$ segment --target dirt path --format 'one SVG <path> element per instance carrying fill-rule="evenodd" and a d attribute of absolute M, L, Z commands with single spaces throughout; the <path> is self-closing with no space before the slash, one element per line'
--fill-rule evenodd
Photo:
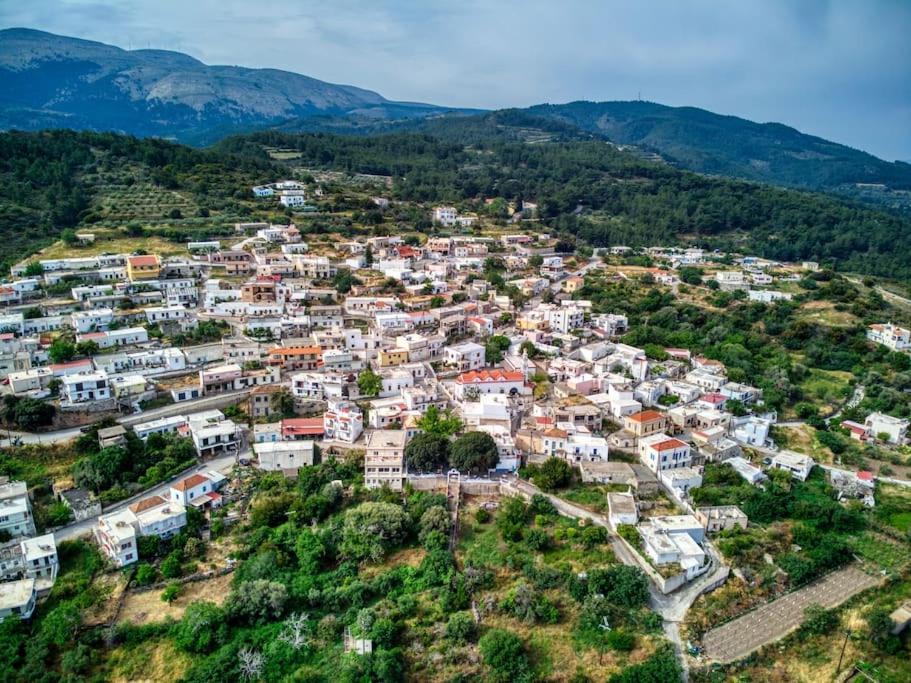
<path fill-rule="evenodd" d="M 804 609 L 811 604 L 818 604 L 826 608 L 836 607 L 855 595 L 879 584 L 880 580 L 864 572 L 855 564 L 836 571 L 804 587 L 775 600 L 707 632 L 703 638 L 706 656 L 710 659 L 723 663 L 735 661 L 742 658 L 763 646 L 783 637 L 801 625 L 804 617 Z"/>

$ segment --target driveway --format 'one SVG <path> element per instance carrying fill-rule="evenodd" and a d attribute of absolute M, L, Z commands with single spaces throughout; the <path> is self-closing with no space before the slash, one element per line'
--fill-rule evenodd
<path fill-rule="evenodd" d="M 708 658 L 721 663 L 729 663 L 740 659 L 765 645 L 780 639 L 800 626 L 803 621 L 805 608 L 814 603 L 828 609 L 838 606 L 860 592 L 879 585 L 880 580 L 864 572 L 858 566 L 852 565 L 836 571 L 804 587 L 777 599 L 707 632 L 703 638 L 705 653 Z"/>

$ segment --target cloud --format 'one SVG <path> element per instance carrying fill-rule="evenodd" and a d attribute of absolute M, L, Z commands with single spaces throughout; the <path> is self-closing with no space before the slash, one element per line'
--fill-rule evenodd
<path fill-rule="evenodd" d="M 206 62 L 287 69 L 322 79 L 373 89 L 392 99 L 425 101 L 448 105 L 491 108 L 560 101 L 644 98 L 673 105 L 689 105 L 758 120 L 783 122 L 805 131 L 868 150 L 886 158 L 911 158 L 911 3 L 888 1 L 759 0 L 733 3 L 712 0 L 632 2 L 501 0 L 357 2 L 348 0 L 320 3 L 304 0 L 273 6 L 241 0 L 55 0 L 32 0 L 27 3 L 2 3 L 0 25 L 30 27 L 127 46 L 182 50 Z"/>

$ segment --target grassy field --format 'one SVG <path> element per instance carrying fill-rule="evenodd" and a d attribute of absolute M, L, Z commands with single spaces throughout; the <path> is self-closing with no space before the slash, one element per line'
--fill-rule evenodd
<path fill-rule="evenodd" d="M 800 385 L 805 397 L 805 401 L 810 402 L 819 407 L 820 413 L 823 417 L 833 414 L 844 401 L 850 396 L 851 390 L 850 383 L 852 376 L 850 372 L 820 370 L 815 368 L 810 370 L 806 378 Z"/>

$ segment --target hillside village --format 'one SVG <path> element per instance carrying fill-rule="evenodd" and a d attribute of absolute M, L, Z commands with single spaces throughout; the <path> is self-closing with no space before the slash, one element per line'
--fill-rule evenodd
<path fill-rule="evenodd" d="M 149 468 L 128 483 L 85 468 L 53 485 L 52 504 L 65 507 L 59 523 L 38 531 L 27 484 L 13 476 L 0 485 L 0 532 L 7 538 L 0 551 L 0 618 L 29 619 L 51 590 L 58 571 L 57 545 L 78 538 L 92 539 L 111 571 L 153 560 L 144 554 L 150 537 L 168 541 L 195 524 L 242 524 L 262 473 L 293 481 L 321 463 L 359 459 L 364 489 L 385 489 L 400 497 L 415 489 L 446 492 L 457 540 L 461 505 L 473 498 L 548 495 L 563 516 L 604 527 L 618 561 L 642 571 L 671 641 L 691 664 L 732 661 L 694 630 L 685 643 L 675 628 L 701 596 L 735 580 L 759 590 L 758 574 L 784 565 L 739 562 L 724 544 L 731 535 L 759 533 L 746 505 L 714 493 L 722 481 L 763 495 L 776 487 L 829 487 L 844 509 L 875 508 L 880 485 L 908 486 L 907 477 L 821 459 L 799 443 L 777 441 L 779 425 L 801 421 L 770 406 L 763 392 L 721 361 L 686 348 L 628 341 L 630 322 L 622 310 L 607 310 L 587 294 L 606 283 L 637 282 L 678 300 L 694 300 L 694 291 L 773 307 L 798 295 L 797 284 L 825 270 L 815 262 L 788 263 L 697 248 L 579 248 L 541 230 L 534 201 L 510 207 L 506 226 L 492 229 L 483 216 L 451 206 L 429 207 L 432 234 L 388 234 L 377 228 L 346 239 L 313 240 L 294 224 L 236 223 L 233 234 L 187 242 L 184 254 L 104 253 L 92 232 L 79 232 L 71 255 L 22 260 L 0 288 L 0 375 L 7 420 L 6 448 L 79 439 L 92 461 L 114 453 L 144 453 Z M 847 439 L 898 454 L 908 443 L 908 418 L 873 410 L 857 419 L 836 419 L 864 397 L 847 395 L 827 412 Z M 294 221 L 317 211 L 320 184 L 283 180 L 251 187 L 253 197 L 287 207 Z M 910 330 L 884 319 L 868 328 L 868 342 L 902 354 L 911 350 Z M 564 497 L 547 479 L 554 472 L 576 493 Z M 788 634 L 786 629 L 749 645 L 743 655 Z M 808 580 L 844 564 L 839 560 L 807 572 Z M 376 211 L 389 211 L 393 199 L 371 196 Z M 869 586 L 862 582 L 844 589 L 839 602 Z"/>

